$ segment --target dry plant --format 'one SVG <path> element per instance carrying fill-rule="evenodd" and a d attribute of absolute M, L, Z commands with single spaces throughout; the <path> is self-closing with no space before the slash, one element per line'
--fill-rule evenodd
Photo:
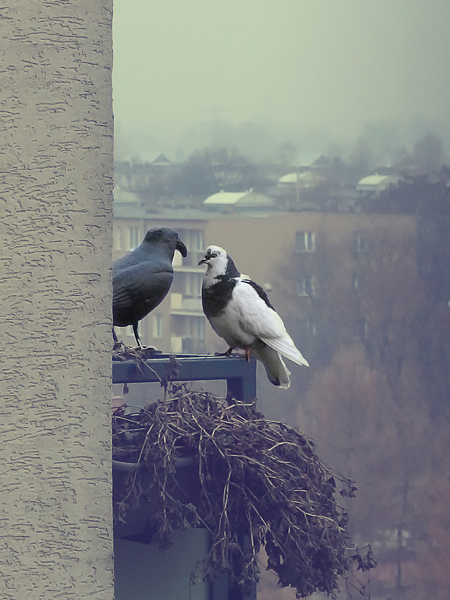
<path fill-rule="evenodd" d="M 365 570 L 374 566 L 370 551 L 364 558 L 350 544 L 347 528 L 347 513 L 337 502 L 338 495 L 352 497 L 356 489 L 352 482 L 334 473 L 317 457 L 313 441 L 285 424 L 265 419 L 253 404 L 233 403 L 206 392 L 194 392 L 185 384 L 165 383 L 163 397 L 135 414 L 127 414 L 121 408 L 113 415 L 113 460 L 135 463 L 136 467 L 126 475 L 124 494 L 115 505 L 115 519 L 126 521 L 128 511 L 139 503 L 150 502 L 153 534 L 162 548 L 168 548 L 174 528 L 205 527 L 211 536 L 210 553 L 202 565 L 202 575 L 209 579 L 219 572 L 227 571 L 234 585 L 251 586 L 258 578 L 258 551 L 264 546 L 268 559 L 267 568 L 277 573 L 281 586 L 293 586 L 298 597 L 307 597 L 317 590 L 335 595 L 339 577 L 348 575 L 355 560 L 358 568 Z"/>

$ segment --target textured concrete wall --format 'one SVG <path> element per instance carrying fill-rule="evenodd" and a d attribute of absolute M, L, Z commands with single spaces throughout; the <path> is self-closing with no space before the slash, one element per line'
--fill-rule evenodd
<path fill-rule="evenodd" d="M 111 36 L 112 0 L 13 0 L 0 6 L 1 83 L 0 106 L 0 390 L 0 599 L 113 599 L 110 446 L 111 301 L 110 276 L 112 229 L 113 136 L 111 87 L 112 47 Z"/>

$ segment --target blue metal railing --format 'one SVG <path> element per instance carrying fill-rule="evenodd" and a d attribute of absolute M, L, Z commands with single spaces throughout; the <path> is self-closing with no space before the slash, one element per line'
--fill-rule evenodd
<path fill-rule="evenodd" d="M 227 356 L 177 355 L 158 354 L 154 357 L 144 360 L 113 360 L 113 383 L 135 383 L 158 382 L 162 380 L 181 381 L 226 380 L 227 384 L 228 394 L 240 401 L 251 402 L 256 398 L 256 360 L 246 361 L 241 355 Z"/>

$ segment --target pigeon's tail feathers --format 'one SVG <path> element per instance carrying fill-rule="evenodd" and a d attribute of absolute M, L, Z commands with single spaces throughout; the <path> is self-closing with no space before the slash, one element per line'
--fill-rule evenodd
<path fill-rule="evenodd" d="M 268 377 L 271 383 L 276 386 L 287 390 L 290 386 L 290 372 L 278 352 L 268 346 L 264 347 L 253 350 L 252 352 L 264 365 Z"/>
<path fill-rule="evenodd" d="M 308 362 L 297 348 L 289 334 L 285 333 L 284 337 L 260 337 L 261 340 L 268 346 L 283 356 L 302 366 L 309 366 Z"/>

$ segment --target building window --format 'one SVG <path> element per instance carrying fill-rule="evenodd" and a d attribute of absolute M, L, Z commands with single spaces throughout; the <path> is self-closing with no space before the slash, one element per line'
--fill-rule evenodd
<path fill-rule="evenodd" d="M 191 235 L 191 249 L 194 251 L 200 252 L 204 252 L 205 248 L 204 237 L 204 231 L 202 230 L 192 230 L 190 231 Z"/>
<path fill-rule="evenodd" d="M 367 340 L 369 336 L 369 325 L 367 320 L 363 319 L 361 320 L 360 321 L 360 337 L 365 340 Z"/>
<path fill-rule="evenodd" d="M 197 266 L 198 261 L 203 257 L 205 249 L 204 233 L 204 229 L 177 229 L 179 236 L 183 241 L 188 249 L 188 256 L 183 259 L 183 265 L 188 266 Z"/>
<path fill-rule="evenodd" d="M 303 232 L 296 232 L 296 252 L 314 252 L 316 248 L 316 236 L 315 232 Z"/>
<path fill-rule="evenodd" d="M 190 297 L 200 298 L 202 294 L 203 273 L 186 273 L 185 282 L 184 295 Z"/>
<path fill-rule="evenodd" d="M 197 339 L 200 340 L 205 340 L 205 318 L 197 318 L 197 334 L 198 332 Z"/>
<path fill-rule="evenodd" d="M 119 228 L 114 227 L 113 230 L 113 249 L 117 251 L 118 251 L 122 250 L 121 243 L 121 232 Z"/>
<path fill-rule="evenodd" d="M 316 323 L 313 319 L 309 318 L 307 318 L 306 321 L 306 329 L 309 334 L 313 336 L 315 336 L 317 333 L 317 328 Z"/>
<path fill-rule="evenodd" d="M 205 317 L 189 317 L 187 324 L 187 334 L 190 339 L 195 340 L 205 340 Z"/>
<path fill-rule="evenodd" d="M 313 318 L 307 317 L 300 320 L 300 326 L 302 334 L 302 335 L 307 336 L 315 336 L 317 333 L 317 328 L 316 323 Z"/>
<path fill-rule="evenodd" d="M 302 297 L 315 297 L 315 280 L 314 276 L 305 276 L 301 277 L 297 283 L 298 289 L 298 295 Z"/>
<path fill-rule="evenodd" d="M 153 338 L 158 339 L 162 338 L 162 323 L 163 319 L 161 314 L 157 313 L 153 313 Z"/>
<path fill-rule="evenodd" d="M 354 234 L 353 241 L 353 250 L 355 254 L 361 254 L 366 252 L 367 250 L 367 240 L 362 232 L 358 231 L 357 230 Z"/>
<path fill-rule="evenodd" d="M 141 241 L 140 237 L 140 232 L 138 227 L 133 227 L 129 228 L 129 249 L 132 250 L 136 248 L 140 243 Z"/>

